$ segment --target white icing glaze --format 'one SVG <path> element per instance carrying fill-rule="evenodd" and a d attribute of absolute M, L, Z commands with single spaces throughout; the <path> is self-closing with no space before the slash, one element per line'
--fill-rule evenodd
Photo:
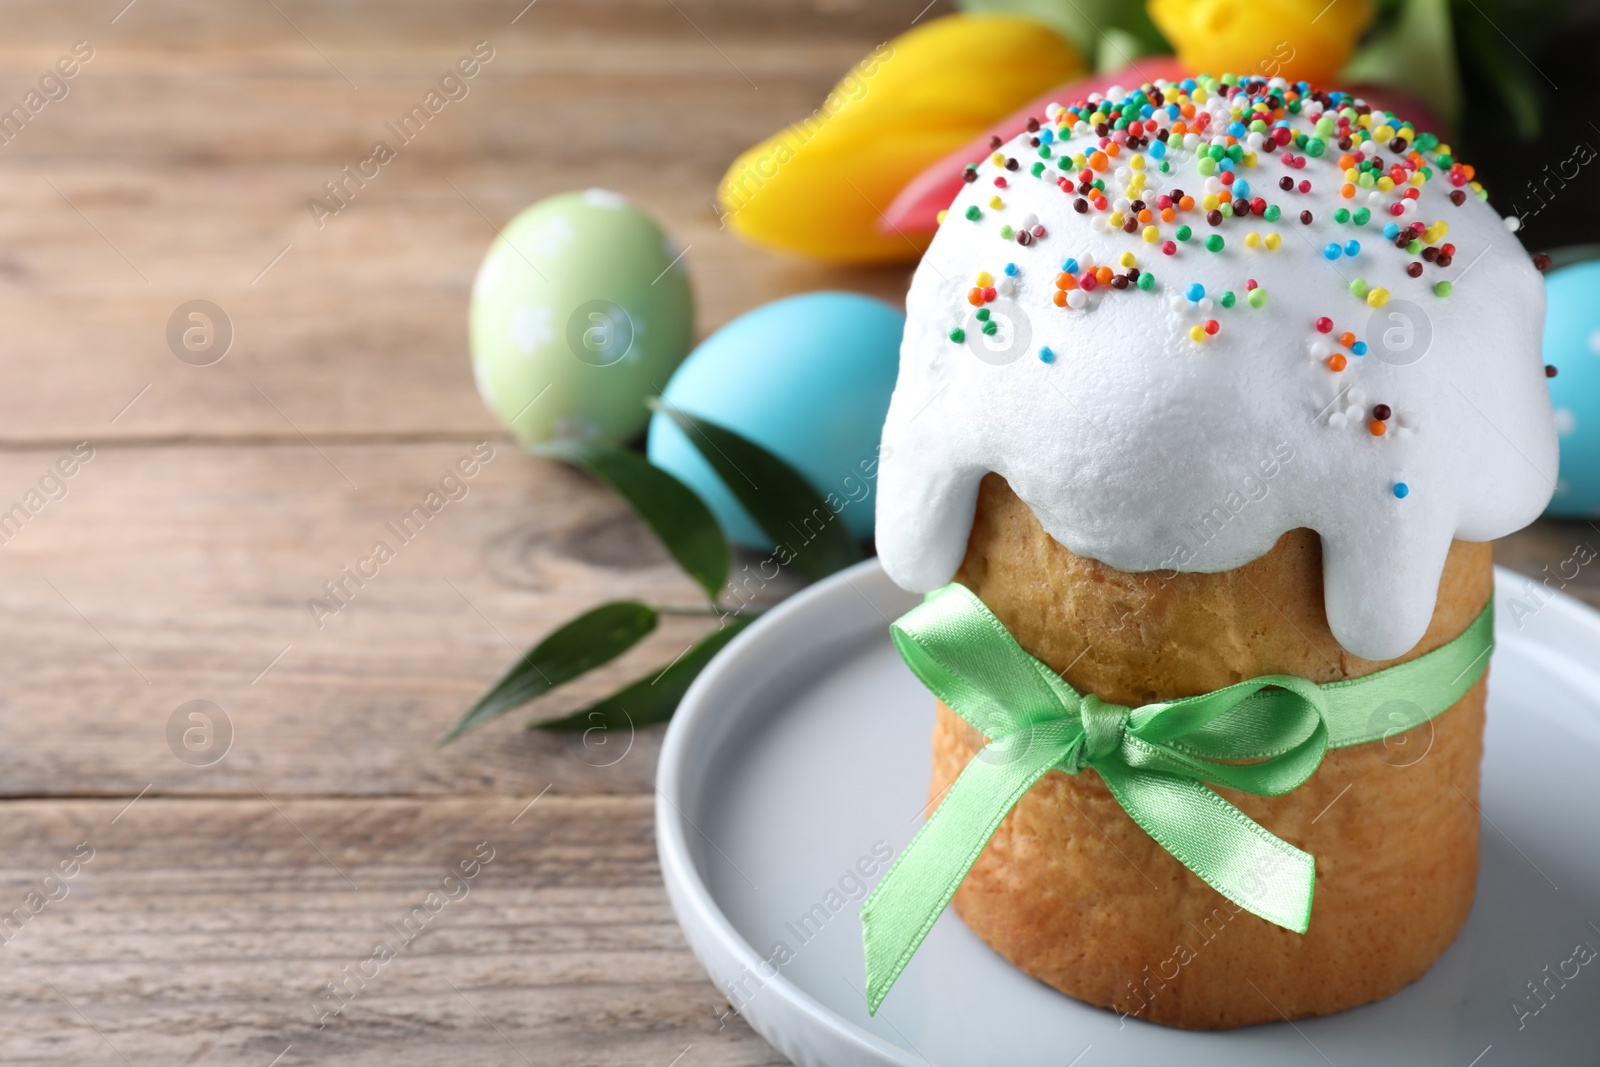
<path fill-rule="evenodd" d="M 1075 195 L 1028 171 L 1039 157 L 1023 135 L 1001 149 L 1022 164 L 1014 173 L 986 160 L 955 201 L 911 282 L 899 377 L 885 426 L 875 534 L 882 563 L 898 585 L 923 592 L 948 582 L 963 557 L 982 475 L 1002 474 L 1054 538 L 1073 551 L 1126 571 L 1224 571 L 1263 555 L 1288 530 L 1307 526 L 1322 537 L 1327 620 L 1342 646 L 1366 659 L 1390 659 L 1410 650 L 1427 628 L 1450 540 L 1488 541 L 1536 519 L 1554 490 L 1558 448 L 1540 351 L 1545 289 L 1529 257 L 1492 209 L 1472 194 L 1458 207 L 1443 174 L 1423 183 L 1416 209 L 1396 219 L 1387 212 L 1402 190 L 1339 199 L 1338 145 L 1294 170 L 1272 149 L 1237 174 L 1283 215 L 1275 224 L 1253 215 L 1209 227 L 1198 202 L 1205 190 L 1192 153 L 1172 146 L 1169 175 L 1148 158 L 1146 200 L 1178 187 L 1196 199 L 1196 209 L 1159 226 L 1163 242 L 1184 222 L 1194 230 L 1175 255 L 1073 209 Z M 1055 277 L 1069 257 L 1114 267 L 1125 251 L 1156 277 L 1153 290 L 1096 288 L 1081 308 L 1054 306 Z M 1405 268 L 1418 259 L 1382 236 L 1384 224 L 1447 220 L 1454 261 L 1410 279 Z M 966 295 L 982 270 L 996 279 L 998 334 L 985 339 Z M 1336 340 L 1345 330 L 1377 349 L 1384 333 L 1402 345 L 1407 324 L 1417 331 L 1406 352 L 1356 356 Z M 1048 232 L 1026 248 L 998 232 L 1032 214 Z M 1376 310 L 1349 289 L 1357 276 L 1391 293 L 1390 304 Z M 1099 141 L 1082 125 L 1056 152 L 1092 151 Z M 1120 194 L 1127 150 L 1102 176 L 1113 202 Z M 1365 227 L 1332 220 L 1338 206 L 1371 208 Z M 1324 245 L 1360 240 L 1359 255 L 1327 261 Z M 1282 235 L 1276 252 L 1244 245 L 1251 231 Z M 1394 411 L 1381 438 L 1367 429 L 1378 403 Z M 1219 334 L 1196 342 L 1188 331 L 1208 318 L 1219 321 Z M 1264 308 L 1245 303 L 1247 278 L 1267 290 Z M 1310 193 L 1280 191 L 1284 174 L 1314 183 Z M 1335 350 L 1349 357 L 1342 374 L 1325 363 Z M 1202 247 L 1214 232 L 1227 241 L 1220 254 Z M 1032 339 L 1004 356 L 1021 325 Z M 1194 281 L 1207 291 L 1199 305 L 1184 295 Z M 1432 291 L 1440 279 L 1455 285 L 1447 299 Z M 1331 335 L 1314 329 L 1320 315 L 1334 320 Z M 1293 129 L 1310 131 L 1311 115 L 1294 117 Z M 957 326 L 967 330 L 967 344 L 948 339 Z M 1227 289 L 1238 295 L 1236 307 L 1220 306 Z"/>

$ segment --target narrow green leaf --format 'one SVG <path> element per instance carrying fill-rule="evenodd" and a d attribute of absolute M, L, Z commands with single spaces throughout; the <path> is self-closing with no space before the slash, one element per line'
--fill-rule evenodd
<path fill-rule="evenodd" d="M 843 522 L 802 475 L 772 453 L 728 429 L 657 401 L 651 406 L 665 414 L 679 427 L 756 522 L 777 546 L 779 562 L 790 565 L 813 582 L 861 560 L 862 552 Z"/>
<path fill-rule="evenodd" d="M 651 529 L 682 568 L 702 586 L 712 604 L 716 602 L 729 572 L 730 551 L 716 519 L 696 494 L 673 475 L 653 465 L 637 453 L 617 446 L 591 442 L 553 441 L 536 448 L 534 453 L 558 458 L 580 467 L 619 493 Z"/>
<path fill-rule="evenodd" d="M 1531 61 L 1519 52 L 1514 57 L 1508 50 L 1516 47 L 1505 39 L 1498 28 L 1484 16 L 1476 19 L 1464 18 L 1460 26 L 1462 40 L 1480 78 L 1494 89 L 1495 96 L 1511 118 L 1519 138 L 1533 141 L 1541 130 L 1541 90 L 1530 71 Z"/>
<path fill-rule="evenodd" d="M 622 601 L 605 604 L 563 625 L 532 648 L 437 742 L 442 745 L 514 708 L 540 697 L 566 682 L 615 658 L 653 630 L 659 616 L 653 608 L 638 602 Z"/>
<path fill-rule="evenodd" d="M 1455 33 L 1449 0 L 1406 0 L 1393 6 L 1393 14 L 1348 61 L 1340 77 L 1347 83 L 1363 82 L 1400 86 L 1428 103 L 1453 130 L 1460 117 L 1462 96 Z M 1430 131 L 1444 137 L 1451 131 Z"/>
<path fill-rule="evenodd" d="M 694 645 L 682 656 L 654 674 L 647 676 L 580 710 L 558 719 L 529 723 L 527 728 L 558 732 L 574 732 L 595 729 L 607 730 L 642 726 L 666 721 L 670 718 L 691 682 L 719 651 L 754 618 L 742 616 L 725 619 L 723 626 Z"/>
<path fill-rule="evenodd" d="M 1078 45 L 1084 55 L 1095 61 L 1097 69 L 1104 71 L 1120 69 L 1141 56 L 1170 53 L 1172 49 L 1149 18 L 1144 1 L 1132 0 L 1110 4 L 1086 4 L 1076 0 L 957 0 L 956 5 L 962 11 L 976 13 L 1001 13 L 1031 18 L 1048 26 Z"/>

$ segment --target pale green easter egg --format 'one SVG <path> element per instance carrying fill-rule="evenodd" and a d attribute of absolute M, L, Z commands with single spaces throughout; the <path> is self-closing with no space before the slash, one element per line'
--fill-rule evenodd
<path fill-rule="evenodd" d="M 470 312 L 470 339 L 475 381 L 484 401 L 525 445 L 559 437 L 625 441 L 641 431 L 650 414 L 645 399 L 659 394 L 692 345 L 693 298 L 680 253 L 653 219 L 622 195 L 598 188 L 545 198 L 516 215 L 489 248 L 474 283 Z"/>

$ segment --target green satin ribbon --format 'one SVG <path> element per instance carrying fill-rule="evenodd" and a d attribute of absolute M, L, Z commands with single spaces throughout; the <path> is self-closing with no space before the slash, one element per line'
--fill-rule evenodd
<path fill-rule="evenodd" d="M 1004 818 L 1035 783 L 1053 768 L 1074 775 L 1091 766 L 1134 821 L 1184 865 L 1242 909 L 1301 934 L 1308 928 L 1315 880 L 1314 857 L 1273 835 L 1211 789 L 1207 782 L 1256 795 L 1279 796 L 1303 784 L 1319 766 L 1327 750 L 1385 738 L 1424 723 L 1456 703 L 1485 671 L 1493 644 L 1493 601 L 1455 640 L 1421 657 L 1367 676 L 1321 685 L 1289 675 L 1264 676 L 1201 695 L 1129 709 L 1077 691 L 1022 648 L 977 596 L 961 585 L 949 585 L 891 625 L 895 647 L 919 679 L 960 717 L 990 739 L 954 782 L 939 806 L 861 906 L 869 1011 L 878 1007 Z"/>

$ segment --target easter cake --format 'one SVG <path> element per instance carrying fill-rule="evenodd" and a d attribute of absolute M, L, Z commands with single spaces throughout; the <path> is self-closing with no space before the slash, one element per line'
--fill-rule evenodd
<path fill-rule="evenodd" d="M 960 919 L 1015 966 L 1075 998 L 1153 1022 L 1206 1029 L 1325 1014 L 1384 997 L 1421 976 L 1456 936 L 1472 905 L 1478 859 L 1478 792 L 1493 580 L 1489 542 L 1537 518 L 1553 492 L 1558 450 L 1539 343 L 1545 302 L 1540 270 L 1463 165 L 1437 137 L 1350 95 L 1272 80 L 1200 77 L 1062 102 L 971 166 L 911 284 L 899 376 L 883 435 L 876 542 L 886 573 L 907 590 L 964 596 L 959 630 L 938 619 L 895 635 L 910 662 L 920 634 L 958 659 L 971 635 L 998 642 L 976 672 L 1011 654 L 1040 668 L 1074 720 L 1052 737 L 1069 755 L 994 792 L 992 817 L 971 818 L 944 862 Z M 1182 788 L 1306 861 L 1303 916 L 1284 918 L 1269 884 L 1243 884 L 1227 853 L 1133 795 L 1140 788 Z M 916 840 L 863 910 L 874 1008 L 949 896 L 916 903 Z M 930 797 L 956 808 L 961 777 L 1008 774 L 981 714 L 958 716 L 954 667 L 918 669 L 939 696 Z M 1220 692 L 1242 702 L 1186 741 L 1128 740 L 1170 705 Z M 1319 707 L 1283 741 L 1226 748 L 1216 731 L 1250 734 L 1274 694 Z M 1287 782 L 1232 788 L 1255 764 L 1321 745 Z"/>

